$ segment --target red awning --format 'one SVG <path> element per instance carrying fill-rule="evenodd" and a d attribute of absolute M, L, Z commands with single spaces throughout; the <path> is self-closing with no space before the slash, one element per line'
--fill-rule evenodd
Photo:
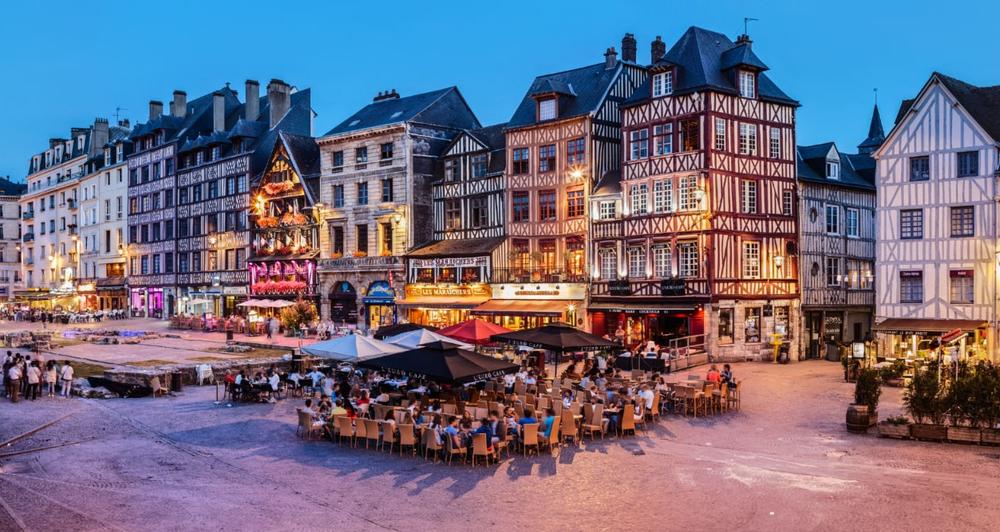
<path fill-rule="evenodd" d="M 961 332 L 967 332 L 988 326 L 988 322 L 980 320 L 921 319 L 889 318 L 877 324 L 872 329 L 877 332 L 900 335 L 924 335 L 937 336 L 957 330 Z"/>

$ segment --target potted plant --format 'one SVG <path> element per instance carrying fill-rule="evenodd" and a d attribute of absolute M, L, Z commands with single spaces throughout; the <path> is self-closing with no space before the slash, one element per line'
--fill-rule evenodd
<path fill-rule="evenodd" d="M 281 310 L 280 315 L 280 320 L 285 329 L 285 335 L 292 336 L 304 325 L 308 325 L 317 319 L 317 313 L 315 307 L 311 304 L 299 298 L 296 303 Z"/>
<path fill-rule="evenodd" d="M 959 367 L 956 377 L 947 388 L 946 403 L 949 407 L 950 417 L 951 422 L 947 428 L 947 439 L 954 442 L 973 443 L 979 443 L 981 439 L 980 420 L 978 392 L 980 378 L 978 370 L 963 362 Z"/>
<path fill-rule="evenodd" d="M 879 370 L 882 383 L 885 385 L 897 387 L 902 386 L 903 382 L 903 378 L 906 368 L 906 363 L 902 360 L 896 360 L 890 365 Z"/>
<path fill-rule="evenodd" d="M 943 391 L 938 372 L 938 366 L 937 362 L 932 362 L 921 368 L 917 368 L 912 379 L 904 393 L 904 404 L 915 423 L 910 428 L 911 437 L 922 440 L 941 441 L 947 437 L 947 430 L 943 423 L 945 413 Z"/>
<path fill-rule="evenodd" d="M 910 435 L 910 420 L 904 416 L 893 416 L 878 424 L 878 432 L 880 436 L 885 437 L 899 439 L 907 439 Z"/>
<path fill-rule="evenodd" d="M 858 371 L 854 395 L 854 403 L 849 405 L 846 416 L 846 422 L 849 432 L 864 433 L 877 422 L 877 409 L 881 391 L 879 374 L 877 370 L 871 369 L 863 369 Z"/>
<path fill-rule="evenodd" d="M 977 411 L 981 428 L 981 443 L 993 445 L 1000 445 L 1000 430 L 996 427 L 1000 419 L 1000 366 L 982 363 L 977 369 L 978 381 L 976 400 L 979 406 Z"/>

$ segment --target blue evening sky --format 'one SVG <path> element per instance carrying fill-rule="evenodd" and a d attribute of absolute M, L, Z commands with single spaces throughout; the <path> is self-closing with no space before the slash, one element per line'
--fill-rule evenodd
<path fill-rule="evenodd" d="M 174 88 L 188 91 L 189 99 L 217 89 L 228 81 L 241 92 L 245 78 L 258 79 L 263 87 L 271 77 L 313 89 L 313 105 L 318 114 L 314 134 L 323 134 L 384 89 L 396 88 L 403 95 L 457 84 L 484 125 L 508 120 L 534 76 L 600 62 L 607 46 L 619 48 L 622 34 L 632 31 L 639 41 L 639 62 L 648 61 L 650 40 L 661 34 L 669 47 L 690 24 L 736 36 L 742 32 L 744 16 L 759 18 L 750 26 L 755 48 L 778 85 L 800 102 L 798 137 L 800 145 L 833 140 L 849 151 L 866 136 L 875 86 L 888 131 L 901 98 L 913 96 L 935 69 L 975 84 L 1000 84 L 1000 63 L 995 36 L 1000 2 L 859 1 L 817 2 L 790 0 L 750 1 L 616 1 L 612 0 L 465 2 L 263 2 L 155 1 L 129 2 L 79 0 L 7 3 L 0 18 L 0 105 L 5 119 L 0 123 L 0 174 L 23 179 L 30 154 L 44 150 L 50 137 L 66 137 L 71 126 L 87 126 L 98 116 L 110 118 L 119 106 L 133 123 L 146 120 L 149 99 L 168 101 Z"/>

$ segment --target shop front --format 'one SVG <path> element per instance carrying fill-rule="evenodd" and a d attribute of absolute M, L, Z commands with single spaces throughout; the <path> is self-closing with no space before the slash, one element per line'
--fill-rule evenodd
<path fill-rule="evenodd" d="M 113 276 L 111 277 L 101 278 L 96 280 L 96 290 L 98 302 L 98 309 L 103 311 L 124 309 L 126 305 L 127 294 L 124 276 Z"/>
<path fill-rule="evenodd" d="M 489 300 L 491 292 L 489 285 L 483 283 L 465 284 L 452 284 L 412 283 L 405 286 L 405 298 L 397 304 L 406 319 L 410 323 L 433 326 L 437 328 L 444 328 L 471 319 L 470 311 Z"/>
<path fill-rule="evenodd" d="M 78 307 L 80 311 L 96 311 L 100 310 L 100 302 L 98 294 L 96 280 L 90 279 L 79 279 L 76 289 L 78 298 Z"/>
<path fill-rule="evenodd" d="M 146 317 L 162 319 L 164 317 L 165 303 L 165 293 L 163 288 L 159 287 L 137 287 L 130 290 L 130 302 L 131 312 L 133 317 Z"/>
<path fill-rule="evenodd" d="M 369 330 L 374 330 L 384 326 L 396 324 L 397 318 L 397 311 L 395 291 L 389 281 L 379 280 L 369 284 L 362 301 L 364 307 L 365 323 Z"/>
<path fill-rule="evenodd" d="M 949 356 L 959 360 L 975 359 L 990 360 L 989 323 L 981 320 L 914 319 L 898 318 L 890 318 L 877 323 L 873 329 L 877 336 L 878 346 L 877 357 L 881 360 L 898 360 L 937 359 L 942 356 Z"/>
<path fill-rule="evenodd" d="M 355 288 L 350 282 L 344 281 L 340 281 L 335 283 L 329 294 L 329 319 L 337 325 L 356 325 L 358 321 L 358 308 L 357 293 Z"/>
<path fill-rule="evenodd" d="M 607 335 L 612 338 L 623 337 L 625 345 L 634 345 L 652 340 L 659 345 L 666 345 L 673 339 L 702 333 L 704 329 L 704 313 L 700 305 L 664 305 L 624 302 L 614 303 L 609 302 L 591 303 L 589 308 L 592 333 L 601 336 Z"/>
<path fill-rule="evenodd" d="M 530 283 L 526 284 L 491 284 L 491 299 L 470 310 L 470 317 L 482 318 L 512 330 L 518 330 L 542 326 L 554 322 L 564 322 L 580 328 L 588 328 L 582 315 L 585 308 L 586 285 L 575 283 Z"/>
<path fill-rule="evenodd" d="M 398 303 L 403 316 L 410 323 L 444 328 L 470 319 L 472 310 L 487 302 L 493 293 L 487 281 L 489 274 L 492 253 L 501 242 L 503 238 L 485 238 L 481 239 L 464 239 L 438 241 L 412 251 L 406 258 L 406 266 L 408 283 L 404 290 L 405 298 Z"/>

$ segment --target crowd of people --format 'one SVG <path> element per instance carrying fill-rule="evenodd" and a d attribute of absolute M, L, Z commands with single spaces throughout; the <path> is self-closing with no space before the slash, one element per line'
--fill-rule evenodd
<path fill-rule="evenodd" d="M 27 400 L 37 400 L 39 396 L 44 397 L 70 397 L 75 371 L 70 361 L 66 360 L 60 364 L 53 360 L 46 361 L 41 354 L 27 355 L 7 351 L 3 363 L 3 376 L 4 396 L 13 403 L 19 402 L 22 397 Z"/>
<path fill-rule="evenodd" d="M 125 310 L 82 311 L 76 312 L 28 308 L 6 307 L 0 310 L 0 319 L 11 321 L 50 324 L 93 323 L 100 322 L 106 319 L 113 320 L 125 319 L 129 316 Z"/>

